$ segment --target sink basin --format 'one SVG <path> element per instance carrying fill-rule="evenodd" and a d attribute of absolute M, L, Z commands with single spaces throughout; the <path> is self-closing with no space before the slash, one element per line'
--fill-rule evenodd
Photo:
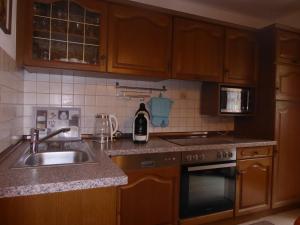
<path fill-rule="evenodd" d="M 83 163 L 89 161 L 89 156 L 86 152 L 80 151 L 64 151 L 60 152 L 45 152 L 41 153 L 31 154 L 29 156 L 25 161 L 25 165 L 28 166 L 40 166 L 55 165 L 64 164 Z"/>
<path fill-rule="evenodd" d="M 38 153 L 30 153 L 28 149 L 18 161 L 14 167 L 18 168 L 27 167 L 36 167 L 43 166 L 60 165 L 77 164 L 90 163 L 95 162 L 94 157 L 91 153 L 89 147 L 86 143 L 82 142 L 74 143 L 64 143 L 60 145 L 65 147 L 61 148 L 54 148 L 48 145 L 45 149 L 42 145 Z"/>

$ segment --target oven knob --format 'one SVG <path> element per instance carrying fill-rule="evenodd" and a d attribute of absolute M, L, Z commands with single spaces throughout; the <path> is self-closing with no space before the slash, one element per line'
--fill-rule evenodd
<path fill-rule="evenodd" d="M 205 160 L 206 156 L 205 154 L 202 154 L 202 160 Z"/>
<path fill-rule="evenodd" d="M 223 158 L 225 158 L 225 160 L 228 156 L 227 152 L 223 152 Z"/>
<path fill-rule="evenodd" d="M 186 158 L 187 161 L 192 161 L 192 155 L 187 155 Z"/>
<path fill-rule="evenodd" d="M 222 159 L 222 153 L 221 152 L 217 152 L 217 157 L 218 159 Z"/>
<path fill-rule="evenodd" d="M 196 161 L 198 160 L 198 154 L 194 154 L 192 158 L 195 162 Z"/>
<path fill-rule="evenodd" d="M 228 157 L 231 158 L 233 157 L 233 153 L 232 152 L 228 152 Z"/>
<path fill-rule="evenodd" d="M 199 154 L 198 157 L 199 160 L 203 160 L 204 158 L 204 154 Z"/>

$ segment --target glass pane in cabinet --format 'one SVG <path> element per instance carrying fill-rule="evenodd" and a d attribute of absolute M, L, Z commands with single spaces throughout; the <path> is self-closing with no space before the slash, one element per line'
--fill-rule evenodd
<path fill-rule="evenodd" d="M 68 17 L 68 1 L 66 0 L 65 1 L 61 1 L 53 3 L 52 6 L 52 16 L 53 18 L 62 19 L 66 20 Z"/>
<path fill-rule="evenodd" d="M 49 60 L 49 40 L 41 39 L 34 38 L 33 41 L 32 58 L 34 59 Z"/>
<path fill-rule="evenodd" d="M 83 8 L 77 4 L 73 2 L 70 2 L 69 17 L 70 21 L 83 22 L 84 22 L 84 8 Z"/>
<path fill-rule="evenodd" d="M 48 18 L 38 17 L 35 16 L 33 22 L 33 36 L 36 37 L 46 38 L 50 38 L 50 20 Z"/>
<path fill-rule="evenodd" d="M 50 6 L 49 4 L 39 3 L 34 3 L 33 6 L 33 13 L 34 15 L 43 16 L 49 17 L 50 15 Z"/>
<path fill-rule="evenodd" d="M 69 60 L 67 61 L 77 63 L 82 63 L 83 61 L 83 45 L 79 44 L 75 44 L 71 43 L 69 45 L 69 53 L 68 58 Z"/>
<path fill-rule="evenodd" d="M 85 62 L 89 64 L 99 64 L 99 47 L 95 46 L 90 46 L 86 45 L 85 48 Z"/>
<path fill-rule="evenodd" d="M 69 25 L 69 41 L 74 42 L 78 42 L 83 43 L 84 39 L 84 25 L 82 23 L 78 23 L 70 22 Z"/>
<path fill-rule="evenodd" d="M 67 22 L 65 21 L 53 19 L 51 24 L 52 30 L 51 39 L 53 39 L 67 41 Z"/>
<path fill-rule="evenodd" d="M 90 44 L 92 44 L 99 45 L 99 26 L 87 25 L 86 26 L 86 39 L 85 43 Z"/>
<path fill-rule="evenodd" d="M 85 22 L 89 24 L 93 24 L 98 25 L 100 24 L 100 14 L 91 12 L 90 11 L 86 11 L 86 20 Z"/>
<path fill-rule="evenodd" d="M 67 61 L 67 44 L 66 42 L 52 41 L 51 42 L 51 60 L 63 61 Z"/>

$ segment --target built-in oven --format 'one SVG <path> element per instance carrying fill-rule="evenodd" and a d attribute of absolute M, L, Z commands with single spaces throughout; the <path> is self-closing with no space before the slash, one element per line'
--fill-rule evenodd
<path fill-rule="evenodd" d="M 200 151 L 183 153 L 182 158 L 181 178 L 180 199 L 180 215 L 181 219 L 191 218 L 229 210 L 233 210 L 235 202 L 236 169 L 236 149 L 229 149 L 227 150 L 218 150 Z"/>

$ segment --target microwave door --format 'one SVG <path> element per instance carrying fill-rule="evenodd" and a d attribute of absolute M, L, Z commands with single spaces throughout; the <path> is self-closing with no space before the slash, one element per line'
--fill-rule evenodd
<path fill-rule="evenodd" d="M 242 93 L 241 89 L 235 88 L 222 88 L 221 93 L 221 105 L 220 109 L 222 113 L 239 113 L 241 112 L 242 98 Z"/>
<path fill-rule="evenodd" d="M 244 112 L 249 112 L 250 110 L 250 90 L 248 89 L 244 90 L 242 92 L 241 99 L 242 97 L 241 102 L 241 111 Z"/>

